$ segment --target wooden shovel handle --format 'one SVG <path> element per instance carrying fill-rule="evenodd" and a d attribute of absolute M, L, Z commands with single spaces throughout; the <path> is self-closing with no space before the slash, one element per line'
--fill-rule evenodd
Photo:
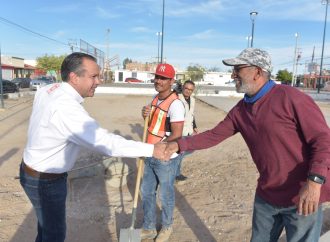
<path fill-rule="evenodd" d="M 143 158 L 139 158 L 138 161 L 138 170 L 136 179 L 136 183 L 134 195 L 133 208 L 137 208 L 138 197 L 141 180 L 142 173 L 144 160 Z M 145 119 L 144 124 L 143 137 L 142 141 L 145 142 L 146 142 L 147 132 L 149 117 L 148 115 Z"/>

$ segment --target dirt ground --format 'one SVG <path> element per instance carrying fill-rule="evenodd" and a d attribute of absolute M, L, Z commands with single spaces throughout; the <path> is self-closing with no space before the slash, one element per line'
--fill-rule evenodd
<path fill-rule="evenodd" d="M 196 152 L 186 157 L 183 162 L 183 173 L 189 177 L 187 181 L 175 184 L 176 194 L 176 206 L 174 214 L 174 232 L 170 241 L 175 242 L 193 242 L 197 241 L 206 242 L 240 242 L 249 241 L 251 232 L 251 225 L 252 205 L 256 181 L 258 175 L 246 145 L 239 134 L 210 149 Z M 134 189 L 136 172 L 136 160 L 128 158 L 103 160 L 107 158 L 89 151 L 84 151 L 70 175 L 69 184 L 69 192 L 67 200 L 67 242 L 89 242 L 118 241 L 120 229 L 129 227 L 131 222 L 132 200 Z M 36 233 L 36 219 L 31 205 L 21 187 L 17 178 L 18 169 L 25 143 L 28 124 L 32 103 L 31 97 L 26 97 L 19 100 L 6 100 L 6 106 L 10 108 L 0 112 L 0 242 L 25 242 L 34 241 Z M 107 95 L 99 95 L 85 101 L 84 105 L 88 111 L 104 128 L 130 139 L 141 140 L 143 121 L 140 115 L 141 107 L 149 101 L 151 97 L 141 96 Z M 224 118 L 226 113 L 197 100 L 196 109 L 196 119 L 200 132 L 211 128 Z M 325 211 L 325 218 L 323 232 L 330 230 L 330 210 L 328 205 Z M 142 227 L 142 208 L 139 200 L 136 227 Z M 325 108 L 329 109 L 328 104 L 323 104 Z M 128 176 L 120 176 L 125 172 Z"/>

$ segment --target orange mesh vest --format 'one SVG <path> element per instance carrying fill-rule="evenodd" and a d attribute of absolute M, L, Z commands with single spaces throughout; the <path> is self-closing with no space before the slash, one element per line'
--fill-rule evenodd
<path fill-rule="evenodd" d="M 150 120 L 148 126 L 148 128 L 147 143 L 154 144 L 162 140 L 165 136 L 166 132 L 170 132 L 170 130 L 166 130 L 166 127 L 169 127 L 169 122 L 166 126 L 167 114 L 170 106 L 174 100 L 178 99 L 177 93 L 173 92 L 170 95 L 158 105 L 157 104 L 158 100 L 158 95 L 154 98 L 151 104 Z"/>

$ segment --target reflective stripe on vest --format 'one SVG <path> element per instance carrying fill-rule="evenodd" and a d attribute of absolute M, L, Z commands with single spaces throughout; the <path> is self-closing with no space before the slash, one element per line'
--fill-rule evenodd
<path fill-rule="evenodd" d="M 151 104 L 150 121 L 149 120 L 148 130 L 147 143 L 154 144 L 160 141 L 165 137 L 166 133 L 166 120 L 168 111 L 170 106 L 174 100 L 178 99 L 177 93 L 173 92 L 171 94 L 158 105 L 157 104 L 158 100 L 158 95 L 154 98 Z"/>

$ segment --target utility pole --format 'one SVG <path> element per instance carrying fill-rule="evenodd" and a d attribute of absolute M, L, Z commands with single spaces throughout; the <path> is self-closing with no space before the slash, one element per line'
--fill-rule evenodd
<path fill-rule="evenodd" d="M 109 52 L 110 54 L 109 49 L 109 42 L 110 28 L 108 28 L 107 31 L 107 46 L 106 44 L 107 48 L 107 58 L 106 67 L 108 70 L 110 66 L 109 59 L 110 59 Z"/>
<path fill-rule="evenodd" d="M 328 5 L 330 0 L 322 0 L 322 4 L 326 4 L 325 20 L 324 23 L 323 40 L 322 49 L 321 58 L 320 71 L 318 81 L 317 89 L 317 93 L 320 93 L 321 84 L 322 76 L 323 60 L 324 49 L 325 39 L 326 31 L 327 17 Z"/>
<path fill-rule="evenodd" d="M 293 64 L 292 79 L 292 81 L 291 85 L 294 86 L 295 84 L 295 78 L 296 72 L 295 74 L 296 69 L 297 53 L 297 47 L 298 35 L 299 37 L 298 33 L 295 33 L 295 47 L 294 51 Z"/>
<path fill-rule="evenodd" d="M 68 43 L 70 47 L 71 51 L 72 54 L 74 51 L 74 47 L 77 47 L 77 40 L 75 39 L 69 39 L 69 42 Z"/>
<path fill-rule="evenodd" d="M 107 50 L 107 54 L 105 66 L 105 72 L 104 70 L 105 78 L 105 82 L 109 81 L 110 77 L 110 72 L 109 74 L 110 68 L 110 54 L 109 45 L 110 47 L 109 43 L 110 29 L 109 27 L 107 30 L 107 41 L 106 46 Z"/>
<path fill-rule="evenodd" d="M 162 29 L 161 34 L 162 32 L 161 39 L 161 58 L 160 63 L 163 63 L 163 47 L 164 31 L 164 21 L 165 5 L 165 0 L 163 0 L 163 7 L 162 22 Z"/>
<path fill-rule="evenodd" d="M 0 46 L 0 86 L 1 102 L 1 106 L 3 110 L 4 106 L 4 102 L 3 98 L 4 99 L 3 95 L 3 91 L 2 76 L 2 67 L 1 52 L 1 43 Z"/>

